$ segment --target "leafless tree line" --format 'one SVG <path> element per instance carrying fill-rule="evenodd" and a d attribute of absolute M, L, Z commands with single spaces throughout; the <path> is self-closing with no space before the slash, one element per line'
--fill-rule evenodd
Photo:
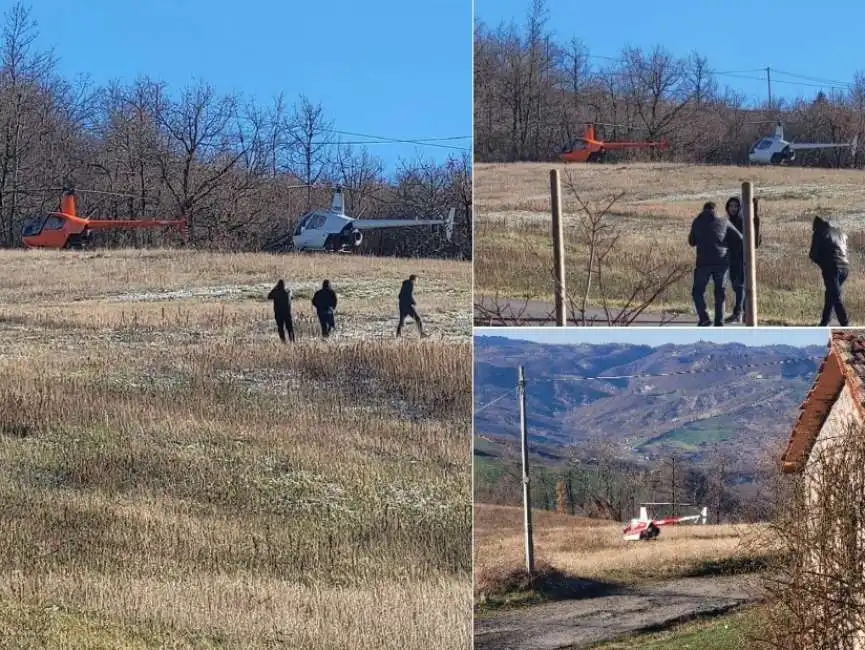
<path fill-rule="evenodd" d="M 352 215 L 440 217 L 451 207 L 457 208 L 454 244 L 446 242 L 441 230 L 418 228 L 428 232 L 375 233 L 364 247 L 377 253 L 471 257 L 471 159 L 468 153 L 439 164 L 422 159 L 401 163 L 393 179 L 385 177 L 382 162 L 365 148 L 337 142 L 333 127 L 322 106 L 301 95 L 293 104 L 281 94 L 265 107 L 238 96 L 221 94 L 203 80 L 172 94 L 164 83 L 146 77 L 98 88 L 85 81 L 69 81 L 58 76 L 53 55 L 36 49 L 37 27 L 28 8 L 18 3 L 6 13 L 0 37 L 0 247 L 19 246 L 22 223 L 29 214 L 58 208 L 59 191 L 44 191 L 74 182 L 76 188 L 113 192 L 117 195 L 79 193 L 79 212 L 113 218 L 187 218 L 191 245 L 242 250 L 281 250 L 289 244 L 293 224 L 305 210 L 328 205 L 332 183 L 346 187 L 346 208 Z M 161 243 L 166 235 L 155 231 L 112 234 L 116 243 Z"/>
<path fill-rule="evenodd" d="M 595 66 L 590 52 L 577 37 L 567 41 L 555 38 L 550 28 L 545 0 L 531 0 L 524 28 L 511 23 L 492 27 L 478 21 L 475 30 L 475 159 L 480 162 L 551 160 L 581 133 L 585 122 L 606 123 L 604 137 L 611 139 L 667 139 L 671 148 L 665 152 L 638 150 L 615 152 L 617 156 L 632 158 L 659 158 L 687 162 L 739 164 L 747 162 L 747 151 L 758 138 L 771 132 L 771 121 L 783 120 L 786 136 L 829 141 L 849 141 L 855 133 L 865 137 L 865 72 L 856 74 L 848 90 L 833 90 L 830 95 L 820 92 L 814 97 L 749 106 L 743 94 L 722 86 L 707 58 L 696 52 L 678 58 L 663 47 L 622 49 L 617 59 Z M 808 152 L 807 161 L 815 165 L 850 164 L 850 154 L 844 150 Z M 863 166 L 865 156 L 859 151 L 853 164 Z"/>
<path fill-rule="evenodd" d="M 558 466 L 538 464 L 532 469 L 532 500 L 535 507 L 567 514 L 619 521 L 624 521 L 636 515 L 641 502 L 669 502 L 671 514 L 692 514 L 691 510 L 681 503 L 708 507 L 710 524 L 767 521 L 775 515 L 775 472 L 761 464 L 757 467 L 748 465 L 719 445 L 699 461 L 672 453 L 645 463 L 630 462 L 619 457 L 615 448 L 604 440 L 583 443 L 565 463 Z M 504 505 L 520 505 L 522 496 L 520 472 L 516 464 L 503 459 L 497 471 L 475 475 L 475 501 Z"/>

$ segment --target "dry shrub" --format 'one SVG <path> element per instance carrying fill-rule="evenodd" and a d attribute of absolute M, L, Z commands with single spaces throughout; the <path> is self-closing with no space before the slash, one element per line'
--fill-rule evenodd
<path fill-rule="evenodd" d="M 769 622 L 757 640 L 772 647 L 794 650 L 851 650 L 861 648 L 865 635 L 865 545 L 865 433 L 859 423 L 845 422 L 824 439 L 819 439 L 802 474 L 794 476 L 786 487 L 786 498 L 766 540 L 781 551 L 764 584 L 773 606 L 768 610 Z"/>
<path fill-rule="evenodd" d="M 502 565 L 483 568 L 476 576 L 476 591 L 486 596 L 502 596 L 528 590 L 543 591 L 568 579 L 566 575 L 545 562 L 536 562 L 534 574 L 530 576 L 525 566 Z"/>

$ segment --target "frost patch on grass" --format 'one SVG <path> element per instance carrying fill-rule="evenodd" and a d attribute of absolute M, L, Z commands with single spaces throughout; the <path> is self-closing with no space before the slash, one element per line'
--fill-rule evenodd
<path fill-rule="evenodd" d="M 237 295 L 241 295 L 251 290 L 264 288 L 260 285 L 236 286 L 206 287 L 154 292 L 133 292 L 104 296 L 103 300 L 107 302 L 131 302 L 177 300 L 201 297 L 213 298 Z"/>
<path fill-rule="evenodd" d="M 237 370 L 225 370 L 216 372 L 215 378 L 219 381 L 235 383 L 250 393 L 262 393 L 282 395 L 308 386 L 309 381 L 303 381 L 297 373 L 292 371 L 258 370 L 251 371 Z"/>
<path fill-rule="evenodd" d="M 453 499 L 443 499 L 427 487 L 417 485 L 401 487 L 391 484 L 383 487 L 381 500 L 384 505 L 400 509 L 420 511 L 430 513 L 450 511 L 459 504 L 454 504 Z"/>

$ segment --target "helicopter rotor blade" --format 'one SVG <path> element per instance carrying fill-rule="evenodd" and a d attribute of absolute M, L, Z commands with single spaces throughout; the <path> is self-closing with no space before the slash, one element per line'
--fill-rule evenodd
<path fill-rule="evenodd" d="M 28 193 L 33 194 L 47 192 L 57 192 L 72 191 L 75 193 L 87 193 L 118 196 L 133 198 L 138 198 L 139 195 L 128 193 L 109 191 L 85 189 L 76 189 L 72 188 L 68 186 L 56 187 L 28 188 L 17 188 L 14 190 L 5 190 L 6 193 L 16 191 L 20 193 Z"/>

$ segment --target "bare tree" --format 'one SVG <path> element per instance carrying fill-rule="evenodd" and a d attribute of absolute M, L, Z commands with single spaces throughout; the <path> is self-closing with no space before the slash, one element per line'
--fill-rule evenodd
<path fill-rule="evenodd" d="M 204 82 L 185 88 L 178 102 L 166 101 L 165 108 L 158 113 L 165 135 L 165 148 L 160 159 L 163 180 L 175 201 L 178 212 L 187 218 L 190 239 L 194 239 L 198 205 L 217 189 L 220 181 L 242 159 L 246 152 L 240 144 L 238 134 L 229 132 L 229 126 L 233 123 L 237 110 L 237 99 L 232 96 L 218 97 L 214 89 Z"/>
<path fill-rule="evenodd" d="M 292 119 L 293 155 L 293 172 L 307 184 L 307 210 L 311 209 L 313 186 L 326 170 L 330 162 L 331 146 L 321 139 L 332 130 L 332 123 L 326 119 L 324 110 L 320 104 L 313 104 L 302 94 L 298 103 L 294 106 Z"/>
<path fill-rule="evenodd" d="M 350 145 L 343 145 L 337 148 L 334 164 L 334 174 L 341 185 L 349 191 L 348 196 L 350 203 L 348 207 L 354 215 L 359 217 L 363 215 L 379 192 L 383 183 L 383 165 L 381 160 L 371 154 L 365 149 L 358 150 Z"/>
<path fill-rule="evenodd" d="M 818 441 L 801 475 L 795 476 L 780 511 L 763 543 L 778 559 L 772 571 L 765 576 L 764 583 L 772 604 L 768 611 L 770 624 L 761 628 L 757 635 L 759 640 L 778 648 L 828 650 L 860 648 L 865 636 L 865 601 L 862 596 L 865 585 L 865 543 L 862 532 L 865 521 L 865 439 L 861 426 L 851 420 L 842 423 L 833 435 Z"/>
<path fill-rule="evenodd" d="M 580 198 L 578 184 L 574 176 L 568 173 L 565 180 L 565 187 L 580 206 L 580 226 L 581 242 L 588 254 L 581 297 L 576 294 L 579 289 L 571 291 L 569 298 L 571 317 L 574 321 L 584 325 L 589 324 L 589 303 L 593 288 L 596 284 L 600 303 L 607 325 L 629 325 L 634 323 L 646 310 L 663 297 L 667 290 L 684 277 L 689 267 L 683 263 L 669 265 L 646 255 L 629 256 L 627 277 L 631 280 L 625 300 L 614 307 L 608 298 L 604 280 L 610 270 L 611 260 L 617 257 L 621 235 L 620 230 L 610 218 L 610 209 L 624 196 L 624 192 L 614 196 L 600 206 L 592 205 Z M 663 313 L 660 317 L 662 323 L 671 318 Z"/>
<path fill-rule="evenodd" d="M 0 219 L 2 223 L 3 243 L 8 246 L 14 241 L 21 176 L 28 171 L 26 167 L 33 162 L 31 156 L 44 133 L 40 126 L 40 114 L 45 106 L 45 94 L 54 66 L 54 59 L 52 53 L 35 51 L 33 45 L 38 35 L 37 25 L 31 16 L 31 10 L 16 2 L 5 14 L 0 47 L 0 135 L 2 142 L 0 153 Z"/>

